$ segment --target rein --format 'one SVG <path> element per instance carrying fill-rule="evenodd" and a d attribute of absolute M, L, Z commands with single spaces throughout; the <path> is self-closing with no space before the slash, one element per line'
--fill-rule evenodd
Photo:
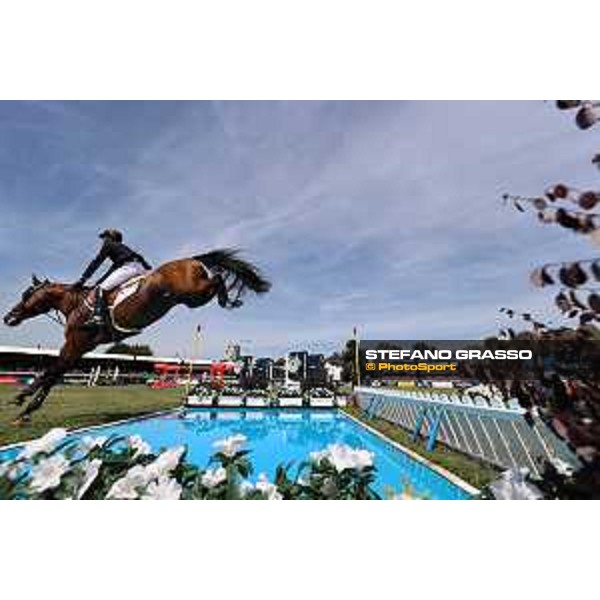
<path fill-rule="evenodd" d="M 63 327 L 63 329 L 66 323 L 66 322 L 64 318 L 60 312 L 56 309 L 52 309 L 54 314 L 48 313 L 44 313 L 44 316 Z"/>
<path fill-rule="evenodd" d="M 55 308 L 49 312 L 42 315 L 64 328 L 66 325 L 66 319 L 59 309 Z M 91 310 L 92 308 L 88 303 L 84 295 L 81 300 L 81 305 Z"/>

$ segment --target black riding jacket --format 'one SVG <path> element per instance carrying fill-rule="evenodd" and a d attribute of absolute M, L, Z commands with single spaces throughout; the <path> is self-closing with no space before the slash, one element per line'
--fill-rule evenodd
<path fill-rule="evenodd" d="M 147 269 L 151 269 L 151 265 L 139 254 L 120 242 L 116 242 L 110 239 L 105 239 L 103 244 L 97 256 L 93 259 L 85 270 L 80 281 L 84 282 L 91 277 L 106 259 L 111 260 L 113 264 L 102 279 L 106 278 L 110 273 L 124 265 L 131 262 L 139 262 Z"/>

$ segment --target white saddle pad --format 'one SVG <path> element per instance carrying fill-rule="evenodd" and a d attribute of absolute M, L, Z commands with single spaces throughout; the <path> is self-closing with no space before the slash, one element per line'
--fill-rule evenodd
<path fill-rule="evenodd" d="M 127 334 L 132 334 L 139 333 L 140 330 L 129 329 L 121 326 L 116 322 L 114 312 L 117 306 L 137 292 L 140 286 L 145 279 L 146 275 L 139 275 L 127 281 L 119 287 L 113 301 L 109 306 L 109 314 L 112 327 L 115 331 Z"/>
<path fill-rule="evenodd" d="M 127 281 L 119 287 L 114 299 L 110 305 L 110 309 L 113 310 L 120 304 L 125 300 L 130 297 L 137 292 L 141 284 L 145 280 L 145 275 L 139 275 Z"/>

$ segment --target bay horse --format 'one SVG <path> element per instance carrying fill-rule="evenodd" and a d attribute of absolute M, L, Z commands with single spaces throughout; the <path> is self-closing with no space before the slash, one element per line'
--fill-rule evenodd
<path fill-rule="evenodd" d="M 144 276 L 136 291 L 115 306 L 110 315 L 112 326 L 95 330 L 82 327 L 89 317 L 92 307 L 93 288 L 78 288 L 71 285 L 39 280 L 34 274 L 30 287 L 22 294 L 21 301 L 6 314 L 3 321 L 7 326 L 14 327 L 31 318 L 57 310 L 64 318 L 65 340 L 56 362 L 36 377 L 32 383 L 21 391 L 11 403 L 22 406 L 29 397 L 33 397 L 13 424 L 20 424 L 29 420 L 31 413 L 40 408 L 54 385 L 88 352 L 103 344 L 119 341 L 140 333 L 146 327 L 162 318 L 169 310 L 178 305 L 196 308 L 207 304 L 216 297 L 221 307 L 232 309 L 242 306 L 242 296 L 247 289 L 258 294 L 266 293 L 272 286 L 254 265 L 240 258 L 235 249 L 220 249 L 203 254 L 166 263 Z M 115 289 L 106 295 L 107 307 L 112 305 L 120 289 Z"/>

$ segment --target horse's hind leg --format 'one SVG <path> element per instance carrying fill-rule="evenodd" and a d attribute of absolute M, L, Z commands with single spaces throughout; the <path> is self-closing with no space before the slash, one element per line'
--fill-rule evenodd
<path fill-rule="evenodd" d="M 231 288 L 227 284 L 224 277 L 220 274 L 215 274 L 209 279 L 204 278 L 195 286 L 189 288 L 183 293 L 178 294 L 180 302 L 191 308 L 196 308 L 205 305 L 216 297 L 219 305 L 224 308 L 230 309 L 239 307 L 243 303 L 237 298 L 231 301 L 230 294 Z"/>
<path fill-rule="evenodd" d="M 217 288 L 217 297 L 219 305 L 223 308 L 229 309 L 238 308 L 242 305 L 242 301 L 238 298 L 231 300 L 229 296 L 229 290 L 225 282 L 224 278 L 220 275 L 216 275 L 213 279 L 218 281 L 216 282 Z"/>
<path fill-rule="evenodd" d="M 216 296 L 219 305 L 224 308 L 230 308 L 230 301 L 227 286 L 225 280 L 222 275 L 218 274 L 212 276 L 208 282 L 204 283 L 204 287 L 201 294 L 191 294 L 189 298 L 184 301 L 187 306 L 194 308 L 202 306 L 212 299 Z"/>
<path fill-rule="evenodd" d="M 217 275 L 212 279 L 214 279 L 217 291 L 217 298 L 219 305 L 223 308 L 227 308 L 229 300 L 227 288 L 224 279 L 221 275 Z"/>

